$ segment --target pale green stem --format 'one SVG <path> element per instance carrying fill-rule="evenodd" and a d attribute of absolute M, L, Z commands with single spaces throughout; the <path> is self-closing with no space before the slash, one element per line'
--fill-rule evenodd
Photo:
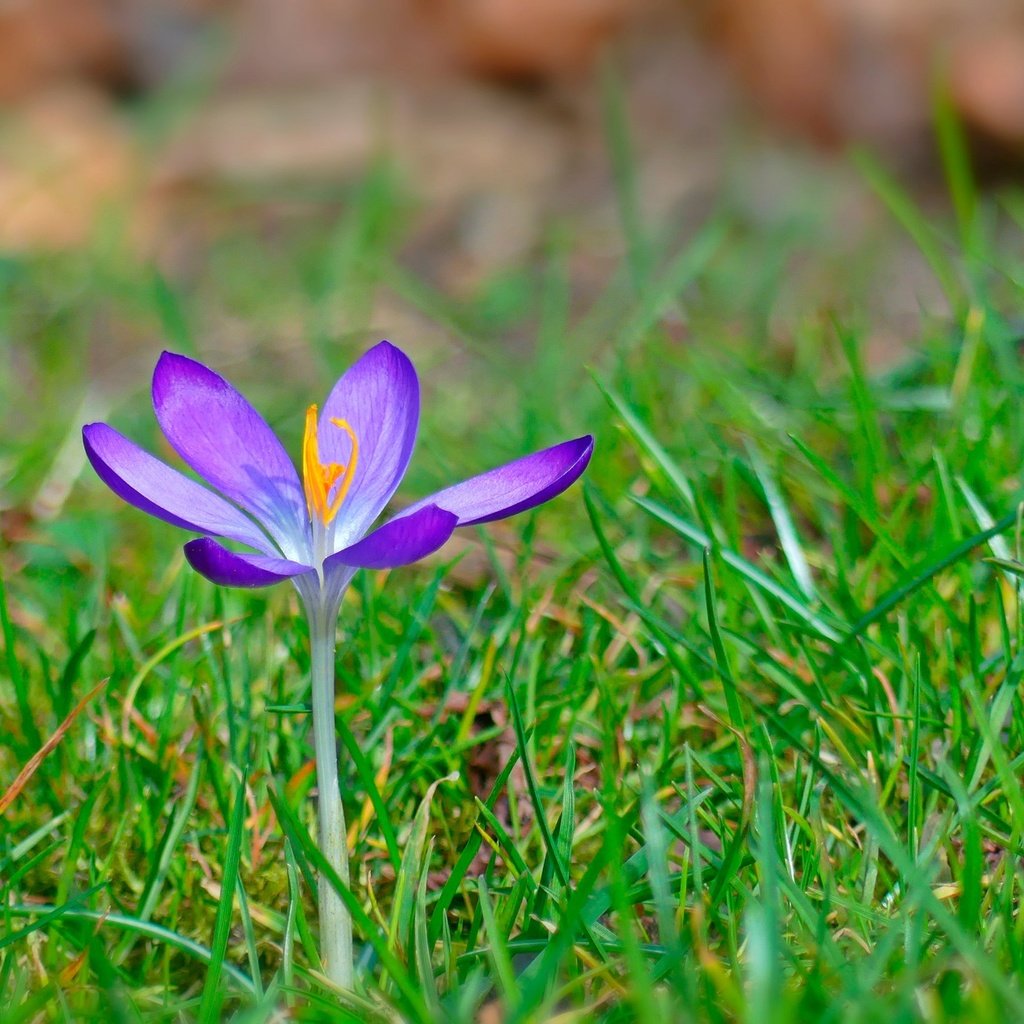
<path fill-rule="evenodd" d="M 330 609 L 309 607 L 312 685 L 312 711 L 318 795 L 319 839 L 321 852 L 347 888 L 350 884 L 350 879 L 344 811 L 339 785 L 335 719 L 335 646 L 336 620 Z M 322 874 L 319 880 L 319 910 L 321 941 L 321 955 L 326 975 L 339 987 L 352 990 L 354 977 L 352 922 L 348 910 L 328 880 Z"/>

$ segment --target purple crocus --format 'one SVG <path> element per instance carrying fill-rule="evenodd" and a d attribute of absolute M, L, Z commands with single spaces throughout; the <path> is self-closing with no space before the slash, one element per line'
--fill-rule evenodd
<path fill-rule="evenodd" d="M 185 543 L 185 554 L 192 567 L 216 584 L 255 588 L 291 579 L 299 594 L 310 622 L 313 685 L 312 706 L 320 808 L 320 841 L 325 856 L 347 885 L 349 877 L 343 812 L 338 785 L 334 720 L 335 623 L 344 591 L 358 568 L 385 569 L 411 563 L 442 547 L 457 527 L 491 522 L 534 507 L 560 494 L 582 474 L 593 452 L 593 437 L 585 436 L 557 444 L 446 488 L 415 503 L 373 529 L 402 480 L 415 444 L 419 414 L 419 385 L 413 365 L 403 352 L 385 340 L 368 351 L 335 383 L 321 414 L 313 404 L 306 411 L 301 480 L 288 454 L 265 420 L 230 383 L 201 363 L 166 351 L 154 369 L 152 396 L 155 414 L 166 438 L 185 463 L 209 484 L 212 490 L 158 460 L 104 422 L 83 427 L 84 450 L 98 475 L 120 498 L 150 514 L 203 536 Z M 351 921 L 338 895 L 321 879 L 320 904 L 323 955 L 327 975 L 344 989 L 352 987 Z M 248 550 L 229 549 L 221 540 L 235 542 Z"/>
<path fill-rule="evenodd" d="M 336 382 L 319 417 L 316 404 L 307 409 L 300 478 L 284 447 L 263 418 L 233 386 L 206 366 L 185 356 L 164 352 L 154 370 L 152 397 L 156 417 L 170 445 L 219 495 L 161 462 L 103 422 L 83 428 L 85 450 L 96 472 L 119 497 L 152 515 L 204 536 L 184 545 L 191 566 L 217 584 L 255 588 L 291 579 L 307 602 L 334 604 L 358 568 L 384 569 L 411 563 L 442 547 L 456 527 L 486 523 L 532 508 L 558 495 L 580 476 L 592 455 L 593 439 L 587 435 L 534 453 L 423 498 L 370 532 L 403 478 L 415 443 L 419 413 L 419 387 L 413 364 L 403 352 L 385 340 L 371 349 Z M 253 551 L 233 551 L 214 538 L 236 541 Z"/>

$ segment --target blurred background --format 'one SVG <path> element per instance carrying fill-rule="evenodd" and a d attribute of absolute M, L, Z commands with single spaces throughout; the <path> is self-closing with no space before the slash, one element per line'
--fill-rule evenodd
<path fill-rule="evenodd" d="M 847 153 L 862 146 L 905 183 L 924 212 L 949 206 L 931 125 L 937 107 L 958 119 L 977 167 L 992 181 L 1012 180 L 1024 147 L 1024 5 L 1014 0 L 319 0 L 8 0 L 0 8 L 0 325 L 7 506 L 24 499 L 41 515 L 59 508 L 79 468 L 78 424 L 140 403 L 156 353 L 165 345 L 193 352 L 245 384 L 286 379 L 319 392 L 362 348 L 385 335 L 406 347 L 445 388 L 445 420 L 434 428 L 460 438 L 479 428 L 503 455 L 548 402 L 550 429 L 582 430 L 581 394 L 582 368 L 616 352 L 624 336 L 658 326 L 667 344 L 743 339 L 796 348 L 809 323 L 850 307 L 865 324 L 869 358 L 890 361 L 919 326 L 922 310 L 940 314 L 947 301 L 921 253 L 895 225 Z M 286 434 L 300 425 L 289 394 L 273 412 Z M 507 416 L 504 436 L 481 405 Z M 704 236 L 716 223 L 732 244 Z"/>
<path fill-rule="evenodd" d="M 395 159 L 408 177 L 434 231 L 456 231 L 447 274 L 473 274 L 475 260 L 498 262 L 533 246 L 551 211 L 599 214 L 609 172 L 598 78 L 602 67 L 614 66 L 620 78 L 648 214 L 661 216 L 680 203 L 705 201 L 723 174 L 723 155 L 737 134 L 755 128 L 821 151 L 834 151 L 852 140 L 868 143 L 915 171 L 926 174 L 930 160 L 929 122 L 936 82 L 941 80 L 983 159 L 995 167 L 1017 156 L 1024 141 L 1024 6 L 1013 0 L 486 0 L 141 0 L 7 0 L 0 8 L 0 98 L 4 111 L 0 177 L 0 243 L 7 249 L 65 246 L 83 242 L 105 202 L 131 196 L 138 245 L 158 253 L 171 233 L 203 231 L 189 218 L 187 204 L 203 189 L 288 182 L 296 188 L 355 177 L 383 153 Z M 139 103 L 163 96 L 162 122 L 138 124 Z"/>

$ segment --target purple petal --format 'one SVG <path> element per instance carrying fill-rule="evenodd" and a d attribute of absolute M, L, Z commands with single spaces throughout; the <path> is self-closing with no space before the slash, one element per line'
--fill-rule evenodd
<path fill-rule="evenodd" d="M 305 551 L 308 518 L 302 486 L 289 456 L 267 423 L 232 385 L 199 362 L 165 351 L 154 369 L 152 394 L 156 416 L 169 442 L 190 467 L 228 497 L 258 518 L 288 555 Z"/>
<path fill-rule="evenodd" d="M 310 566 L 284 559 L 237 553 L 229 550 L 210 538 L 201 538 L 189 542 L 183 547 L 189 563 L 197 572 L 218 585 L 253 588 L 271 585 L 315 570 Z"/>
<path fill-rule="evenodd" d="M 450 537 L 457 523 L 457 516 L 431 504 L 410 515 L 388 522 L 358 542 L 327 558 L 324 563 L 325 576 L 332 568 L 341 565 L 360 568 L 381 569 L 405 565 L 424 557 L 441 547 Z"/>
<path fill-rule="evenodd" d="M 458 526 L 484 523 L 504 518 L 542 504 L 564 491 L 583 473 L 592 455 L 594 442 L 592 436 L 586 435 L 528 455 L 430 495 L 401 513 L 403 517 L 431 503 L 458 515 Z"/>
<path fill-rule="evenodd" d="M 358 443 L 358 454 L 354 478 L 337 519 L 339 536 L 350 540 L 362 535 L 376 519 L 394 493 L 406 470 L 415 442 L 419 416 L 419 387 L 415 369 L 406 354 L 386 341 L 382 341 L 363 356 L 341 377 L 332 390 L 322 410 L 318 436 L 321 459 L 324 463 L 348 464 L 351 445 L 346 433 L 332 424 L 331 419 L 344 420 L 354 430 Z"/>
<path fill-rule="evenodd" d="M 104 423 L 93 423 L 83 427 L 83 441 L 86 453 L 97 474 L 120 498 L 140 509 L 171 524 L 200 533 L 211 534 L 236 540 L 269 554 L 275 550 L 267 536 L 239 510 L 217 495 L 168 466 Z"/>

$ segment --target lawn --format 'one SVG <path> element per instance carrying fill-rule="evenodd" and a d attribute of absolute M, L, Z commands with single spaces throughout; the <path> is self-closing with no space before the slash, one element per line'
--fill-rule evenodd
<path fill-rule="evenodd" d="M 226 224 L 196 266 L 160 269 L 136 257 L 115 217 L 87 248 L 52 257 L 9 255 L 0 265 L 3 522 L 0 687 L 0 1019 L 4 1021 L 281 1021 L 936 1022 L 1024 1020 L 1021 845 L 1024 834 L 1022 527 L 1024 428 L 1022 192 L 977 193 L 954 124 L 940 123 L 949 201 L 926 208 L 868 156 L 849 159 L 897 238 L 910 238 L 932 285 L 911 319 L 886 320 L 871 248 L 827 252 L 814 210 L 758 219 L 728 187 L 700 225 L 643 224 L 632 174 L 619 175 L 620 246 L 600 289 L 579 289 L 574 270 L 584 243 L 556 224 L 547 251 L 453 296 L 407 254 L 414 197 L 387 163 L 328 199 L 332 217 L 298 216 L 268 228 L 245 216 L 253 197 L 222 195 Z M 81 452 L 81 423 L 102 418 L 166 458 L 148 399 L 149 373 L 163 345 L 205 360 L 246 392 L 298 456 L 304 411 L 364 349 L 386 335 L 414 355 L 425 392 L 420 440 L 402 502 L 561 438 L 593 431 L 597 450 L 584 480 L 549 505 L 507 523 L 471 529 L 419 566 L 358 574 L 340 610 L 336 715 L 359 958 L 357 991 L 334 992 L 319 972 L 315 888 L 317 868 L 307 629 L 292 589 L 219 590 L 187 568 L 180 532 L 119 503 L 94 477 Z M 622 137 L 615 165 L 629 170 Z"/>

